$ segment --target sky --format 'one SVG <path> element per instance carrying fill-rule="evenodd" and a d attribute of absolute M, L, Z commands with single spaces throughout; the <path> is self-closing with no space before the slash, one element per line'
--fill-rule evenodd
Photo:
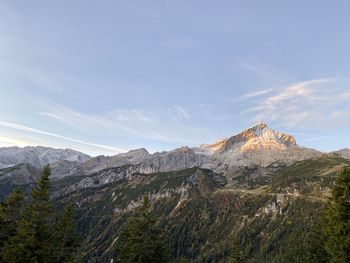
<path fill-rule="evenodd" d="M 259 0 L 243 1 L 227 0 L 214 1 L 202 0 L 74 0 L 46 1 L 0 0 L 0 147 L 36 145 L 75 149 L 93 155 L 112 155 L 132 149 L 144 147 L 151 152 L 169 150 L 185 145 L 195 146 L 231 136 L 259 121 L 266 122 L 271 128 L 292 134 L 300 145 L 326 151 L 350 147 L 350 28 L 350 1 Z"/>

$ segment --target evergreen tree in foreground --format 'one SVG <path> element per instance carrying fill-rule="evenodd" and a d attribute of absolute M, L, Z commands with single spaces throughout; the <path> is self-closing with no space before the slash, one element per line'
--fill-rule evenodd
<path fill-rule="evenodd" d="M 150 205 L 148 197 L 144 197 L 143 203 L 136 216 L 128 218 L 127 223 L 119 235 L 116 249 L 119 262 L 128 263 L 158 263 L 169 262 L 170 254 L 165 241 L 161 230 L 156 226 L 156 222 L 149 212 Z"/>
<path fill-rule="evenodd" d="M 2 253 L 2 261 L 10 263 L 29 262 L 41 263 L 62 262 L 73 262 L 76 254 L 77 243 L 75 242 L 74 231 L 74 224 L 72 208 L 68 207 L 63 213 L 59 222 L 60 223 L 56 223 L 56 217 L 49 193 L 50 184 L 49 177 L 52 171 L 48 165 L 43 169 L 43 173 L 36 186 L 32 191 L 30 204 L 25 207 L 23 210 L 15 215 L 20 217 L 14 226 L 15 229 L 5 242 Z M 1 237 L 6 232 L 1 229 Z"/>
<path fill-rule="evenodd" d="M 75 228 L 74 211 L 73 207 L 70 205 L 63 210 L 59 223 L 57 225 L 55 236 L 55 242 L 56 240 L 54 254 L 55 254 L 56 262 L 76 262 L 77 257 L 76 256 L 76 251 L 79 246 L 79 239 L 75 232 Z"/>
<path fill-rule="evenodd" d="M 320 220 L 314 223 L 309 234 L 308 249 L 308 262 L 313 263 L 325 262 L 341 263 L 350 262 L 350 168 L 345 169 L 337 176 L 334 188 L 332 190 L 332 194 L 327 204 L 323 215 Z"/>
<path fill-rule="evenodd" d="M 17 224 L 20 219 L 20 215 L 22 214 L 24 205 L 24 197 L 23 193 L 20 189 L 16 189 L 16 190 L 9 194 L 9 195 L 3 203 L 0 203 L 0 254 L 1 256 L 5 242 L 9 240 L 10 237 L 14 236 L 17 232 L 16 227 L 17 229 Z"/>
<path fill-rule="evenodd" d="M 345 168 L 337 177 L 336 182 L 332 192 L 332 197 L 327 205 L 326 210 L 323 227 L 322 228 L 323 236 L 327 238 L 324 243 L 324 247 L 330 258 L 330 262 L 350 262 L 350 168 Z"/>
<path fill-rule="evenodd" d="M 322 219 L 318 221 L 313 223 L 306 237 L 306 246 L 303 248 L 307 251 L 303 254 L 305 258 L 305 262 L 312 263 L 328 263 L 330 259 L 328 253 L 325 248 L 325 243 L 327 239 L 327 237 L 323 231 L 322 232 L 324 222 L 323 221 L 324 219 L 320 218 Z"/>

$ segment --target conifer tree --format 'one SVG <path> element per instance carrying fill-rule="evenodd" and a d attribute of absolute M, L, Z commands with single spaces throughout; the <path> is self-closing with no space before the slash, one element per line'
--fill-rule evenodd
<path fill-rule="evenodd" d="M 323 220 L 321 217 L 321 219 L 313 223 L 306 237 L 306 240 L 304 249 L 303 253 L 305 260 L 305 262 L 312 263 L 325 263 L 329 262 L 329 255 L 326 250 L 325 247 L 325 243 L 327 239 L 327 237 L 322 229 L 323 229 Z"/>
<path fill-rule="evenodd" d="M 40 263 L 49 262 L 53 262 L 52 247 L 53 241 L 52 228 L 52 224 L 54 221 L 54 210 L 50 201 L 49 186 L 50 186 L 49 179 L 51 172 L 50 166 L 46 166 L 43 171 L 43 173 L 36 187 L 32 191 L 32 203 L 24 210 L 18 223 L 17 231 L 16 235 L 12 236 L 5 244 L 3 252 L 3 259 L 7 262 L 36 262 Z"/>
<path fill-rule="evenodd" d="M 23 193 L 19 190 L 12 192 L 8 197 L 5 202 L 0 204 L 0 241 L 1 255 L 0 262 L 28 262 L 45 263 L 78 262 L 80 259 L 77 252 L 79 239 L 75 233 L 74 208 L 70 205 L 64 209 L 58 221 L 55 220 L 56 216 L 53 205 L 50 199 L 50 183 L 49 178 L 51 174 L 50 166 L 46 166 L 35 188 L 33 188 L 31 195 L 31 202 L 25 206 Z"/>
<path fill-rule="evenodd" d="M 332 191 L 332 196 L 327 206 L 323 226 L 322 228 L 323 234 L 327 238 L 325 242 L 324 247 L 330 257 L 330 262 L 350 262 L 350 168 L 346 168 L 337 176 L 335 185 Z"/>
<path fill-rule="evenodd" d="M 2 257 L 2 250 L 5 243 L 8 239 L 16 234 L 17 225 L 24 207 L 24 197 L 23 193 L 21 189 L 17 188 L 16 190 L 9 194 L 9 195 L 3 203 L 0 203 L 0 254 Z"/>
<path fill-rule="evenodd" d="M 170 254 L 163 236 L 164 236 L 161 230 L 156 226 L 156 222 L 149 212 L 150 205 L 148 197 L 144 197 L 143 203 L 136 216 L 128 218 L 127 222 L 120 234 L 118 238 L 117 246 L 116 248 L 119 262 L 128 263 L 158 263 L 169 262 Z"/>
<path fill-rule="evenodd" d="M 63 211 L 59 221 L 56 228 L 55 235 L 55 247 L 54 254 L 56 262 L 76 262 L 78 257 L 77 252 L 79 245 L 79 239 L 75 232 L 74 207 L 70 205 L 65 207 Z"/>

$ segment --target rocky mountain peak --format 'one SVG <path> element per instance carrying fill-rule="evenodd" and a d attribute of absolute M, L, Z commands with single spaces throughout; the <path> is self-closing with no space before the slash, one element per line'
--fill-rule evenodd
<path fill-rule="evenodd" d="M 257 130 L 262 130 L 269 127 L 268 126 L 265 122 L 261 122 L 261 121 L 257 123 L 256 124 L 249 128 L 248 129 L 254 130 L 259 131 Z"/>
<path fill-rule="evenodd" d="M 231 137 L 224 142 L 221 147 L 215 151 L 221 153 L 231 150 L 233 148 L 239 147 L 241 152 L 260 150 L 281 150 L 286 148 L 292 145 L 296 145 L 296 141 L 294 137 L 285 133 L 274 130 L 269 128 L 267 124 L 263 122 L 260 122 L 255 125 Z"/>
<path fill-rule="evenodd" d="M 186 153 L 194 151 L 189 147 L 187 146 L 183 146 L 179 148 L 177 148 L 173 151 L 175 152 L 182 153 Z"/>

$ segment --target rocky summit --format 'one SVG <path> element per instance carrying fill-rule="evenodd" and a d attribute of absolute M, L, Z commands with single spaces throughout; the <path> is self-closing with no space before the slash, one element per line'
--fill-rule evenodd
<path fill-rule="evenodd" d="M 315 150 L 299 146 L 293 136 L 269 128 L 267 124 L 261 122 L 227 139 L 220 140 L 213 144 L 205 144 L 195 149 L 197 153 L 201 153 L 209 155 L 209 167 L 217 171 L 225 171 L 227 168 L 235 166 L 242 166 L 257 165 L 266 166 L 274 162 L 280 162 L 289 163 L 306 159 L 322 155 L 322 153 Z"/>

